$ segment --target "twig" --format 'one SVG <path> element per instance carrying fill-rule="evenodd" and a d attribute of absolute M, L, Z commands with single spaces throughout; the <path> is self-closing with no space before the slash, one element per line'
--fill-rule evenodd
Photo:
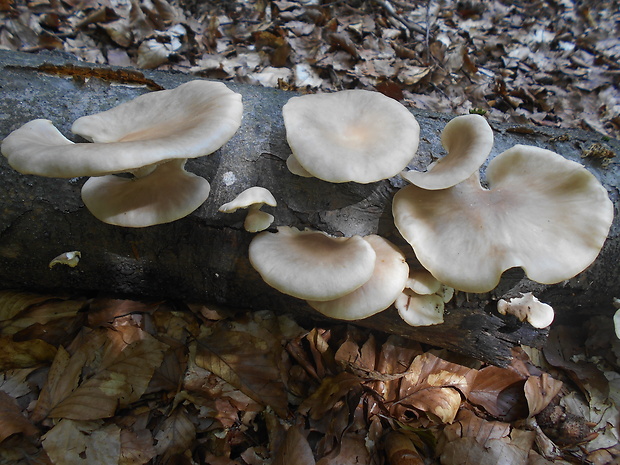
<path fill-rule="evenodd" d="M 397 13 L 393 5 L 389 1 L 385 0 L 372 0 L 376 3 L 383 7 L 387 14 L 405 26 L 409 31 L 417 33 L 423 35 L 425 35 L 427 31 L 422 27 L 407 20 Z"/>

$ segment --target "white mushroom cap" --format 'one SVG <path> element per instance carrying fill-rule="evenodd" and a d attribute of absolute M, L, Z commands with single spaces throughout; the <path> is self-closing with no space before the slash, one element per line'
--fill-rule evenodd
<path fill-rule="evenodd" d="M 476 114 L 457 116 L 447 124 L 442 132 L 441 141 L 448 154 L 430 165 L 426 172 L 415 171 L 411 170 L 400 174 L 411 183 L 425 189 L 435 190 L 448 188 L 462 182 L 476 172 L 482 165 L 490 153 L 493 146 L 493 131 L 484 117 Z"/>
<path fill-rule="evenodd" d="M 444 302 L 440 296 L 434 294 L 428 295 L 420 295 L 409 293 L 401 293 L 395 301 L 395 305 L 401 318 L 408 324 L 412 326 L 425 326 L 443 323 Z"/>
<path fill-rule="evenodd" d="M 240 193 L 233 201 L 223 204 L 219 209 L 220 212 L 227 213 L 232 213 L 239 209 L 244 209 L 253 206 L 257 206 L 259 207 L 265 204 L 274 207 L 278 205 L 276 200 L 269 190 L 263 187 L 253 186 Z"/>
<path fill-rule="evenodd" d="M 357 320 L 369 317 L 384 310 L 390 306 L 401 293 L 405 286 L 409 272 L 409 268 L 401 251 L 387 240 L 377 235 L 371 235 L 363 238 L 372 246 L 376 254 L 375 266 L 372 277 L 360 287 L 351 293 L 337 299 L 323 302 L 313 301 L 308 301 L 309 305 L 324 315 L 334 318 L 346 320 Z"/>
<path fill-rule="evenodd" d="M 234 200 L 223 205 L 219 209 L 220 212 L 231 213 L 239 209 L 249 208 L 244 224 L 244 228 L 249 232 L 257 232 L 268 228 L 274 220 L 273 215 L 259 210 L 265 204 L 275 207 L 277 204 L 276 200 L 268 189 L 262 187 L 254 186 L 240 193 Z"/>
<path fill-rule="evenodd" d="M 421 295 L 425 295 L 438 293 L 443 285 L 435 278 L 433 277 L 431 273 L 423 269 L 418 270 L 412 270 L 409 275 L 406 285 L 406 287 L 415 293 Z"/>
<path fill-rule="evenodd" d="M 503 315 L 510 314 L 516 316 L 519 320 L 523 321 L 527 320 L 534 328 L 544 328 L 548 326 L 553 322 L 554 316 L 554 310 L 550 305 L 540 302 L 530 291 L 517 298 L 512 298 L 508 300 L 500 299 L 497 305 L 498 312 Z"/>
<path fill-rule="evenodd" d="M 89 178 L 83 186 L 81 194 L 85 205 L 94 216 L 105 223 L 128 227 L 143 227 L 175 221 L 191 213 L 204 203 L 210 193 L 210 186 L 206 179 L 184 171 L 185 160 L 174 160 L 160 165 L 149 175 L 139 178 L 126 178 L 113 175 Z"/>
<path fill-rule="evenodd" d="M 400 103 L 377 92 L 361 90 L 348 90 L 327 94 L 311 94 L 291 98 L 283 109 L 283 114 L 288 142 L 296 160 L 310 174 L 323 180 L 336 183 L 353 181 L 360 183 L 368 183 L 391 177 L 402 171 L 414 156 L 419 142 L 419 126 L 414 116 Z"/>
<path fill-rule="evenodd" d="M 73 123 L 72 131 L 96 143 L 74 143 L 65 138 L 48 120 L 33 120 L 10 134 L 2 143 L 2 151 L 12 167 L 21 173 L 52 177 L 68 178 L 82 176 L 93 176 L 132 171 L 142 167 L 174 159 L 194 158 L 212 153 L 230 139 L 240 126 L 242 114 L 241 96 L 220 83 L 200 80 L 195 80 L 184 84 L 174 89 L 149 93 L 104 112 L 80 118 Z"/>
<path fill-rule="evenodd" d="M 297 160 L 294 155 L 291 155 L 287 158 L 286 163 L 287 167 L 291 173 L 301 177 L 315 177 L 307 171 L 301 165 Z"/>
<path fill-rule="evenodd" d="M 302 231 L 289 227 L 279 227 L 277 233 L 262 232 L 253 239 L 249 248 L 249 258 L 252 265 L 260 274 L 265 282 L 281 292 L 301 299 L 322 301 L 333 300 L 350 293 L 364 284 L 372 277 L 375 266 L 376 254 L 371 245 L 360 236 L 338 238 L 319 231 Z"/>
<path fill-rule="evenodd" d="M 471 292 L 487 292 L 497 285 L 504 270 L 514 267 L 522 267 L 530 279 L 547 284 L 556 283 L 574 276 L 582 271 L 594 261 L 604 243 L 613 219 L 613 205 L 601 183 L 580 164 L 567 160 L 555 153 L 541 148 L 517 145 L 503 153 L 490 162 L 486 174 L 489 190 L 482 188 L 476 174 L 452 188 L 430 191 L 411 185 L 399 191 L 394 197 L 393 210 L 396 226 L 404 237 L 412 246 L 420 263 L 440 281 L 456 289 Z"/>

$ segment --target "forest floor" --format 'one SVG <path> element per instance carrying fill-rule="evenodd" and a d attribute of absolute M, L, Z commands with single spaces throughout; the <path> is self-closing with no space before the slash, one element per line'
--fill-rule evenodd
<path fill-rule="evenodd" d="M 265 311 L 249 315 L 177 302 L 148 302 L 45 295 L 2 291 L 0 303 L 0 464 L 118 464 L 307 465 L 389 464 L 496 465 L 588 463 L 598 465 L 620 463 L 620 344 L 610 324 L 594 319 L 579 328 L 553 326 L 545 349 L 515 348 L 513 365 L 502 369 L 414 342 L 342 324 L 306 329 L 291 320 Z M 32 52 L 44 49 L 64 50 L 89 63 L 176 70 L 206 77 L 307 92 L 355 88 L 376 89 L 412 107 L 450 113 L 483 112 L 490 120 L 592 130 L 601 134 L 601 139 L 620 136 L 620 1 L 509 1 L 265 0 L 230 1 L 104 0 L 0 0 L 0 48 Z"/>

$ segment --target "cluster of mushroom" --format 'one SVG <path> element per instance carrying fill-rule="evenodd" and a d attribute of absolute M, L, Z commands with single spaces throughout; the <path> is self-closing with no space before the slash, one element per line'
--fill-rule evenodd
<path fill-rule="evenodd" d="M 222 83 L 194 79 L 173 89 L 145 94 L 104 112 L 79 118 L 72 125 L 72 132 L 90 141 L 86 143 L 74 143 L 63 136 L 49 120 L 39 119 L 28 122 L 5 138 L 0 149 L 11 166 L 21 173 L 60 178 L 90 177 L 83 185 L 81 193 L 84 203 L 94 216 L 109 224 L 131 227 L 142 227 L 174 221 L 187 215 L 204 203 L 210 193 L 210 183 L 205 179 L 184 170 L 187 159 L 211 154 L 227 142 L 240 127 L 243 110 L 241 95 L 230 90 Z M 130 173 L 131 177 L 115 176 L 121 173 Z"/>
<path fill-rule="evenodd" d="M 376 92 L 353 90 L 291 98 L 283 110 L 288 142 L 293 152 L 286 164 L 295 175 L 316 177 L 329 182 L 374 182 L 399 174 L 411 184 L 396 193 L 393 203 L 393 214 L 396 227 L 413 249 L 418 260 L 438 285 L 462 291 L 482 293 L 495 289 L 505 269 L 522 267 L 530 279 L 545 284 L 557 283 L 575 276 L 592 263 L 603 246 L 613 219 L 613 205 L 601 183 L 581 165 L 548 150 L 532 146 L 517 145 L 494 158 L 486 169 L 487 188 L 482 187 L 479 171 L 493 148 L 493 131 L 482 116 L 473 114 L 456 117 L 443 129 L 441 141 L 448 154 L 422 171 L 403 171 L 416 154 L 419 137 L 419 126 L 412 114 L 402 105 Z M 376 248 L 380 238 L 334 238 L 322 233 L 280 228 L 277 234 L 264 233 L 255 238 L 250 247 L 250 261 L 266 282 L 282 292 L 308 300 L 311 306 L 332 317 L 346 319 L 365 318 L 395 303 L 402 317 L 410 324 L 433 324 L 441 322 L 445 299 L 434 291 L 422 296 L 407 286 L 406 263 L 395 266 L 399 277 L 391 279 L 391 302 L 365 306 L 361 302 L 374 300 L 367 288 L 387 271 L 377 265 L 374 279 L 369 278 L 370 263 L 365 263 L 365 273 L 353 285 L 324 294 L 307 294 L 290 288 L 290 283 L 297 279 L 305 285 L 314 280 L 304 270 L 311 269 L 327 280 L 318 287 L 328 289 L 340 280 L 337 275 L 352 275 L 339 268 L 357 263 L 356 250 L 343 251 L 354 243 L 363 248 L 368 261 L 369 249 L 360 245 L 364 240 Z M 289 260 L 276 279 L 272 263 L 275 256 L 287 256 Z M 328 258 L 317 258 L 315 253 L 324 246 L 311 244 L 310 236 L 324 245 Z M 512 307 L 531 306 L 526 294 L 524 303 L 517 301 Z M 500 310 L 520 312 L 507 304 Z M 302 242 L 313 252 L 301 252 Z M 310 265 L 306 258 L 320 261 Z M 325 266 L 338 274 L 326 273 Z"/>
<path fill-rule="evenodd" d="M 517 145 L 494 158 L 485 170 L 487 189 L 481 184 L 479 171 L 493 148 L 493 131 L 482 115 L 457 116 L 445 126 L 440 140 L 448 153 L 423 171 L 404 171 L 417 152 L 420 129 L 415 117 L 401 104 L 377 92 L 350 90 L 326 94 L 317 94 L 291 98 L 282 111 L 291 154 L 286 163 L 292 173 L 335 183 L 371 183 L 400 174 L 410 184 L 395 194 L 392 207 L 395 224 L 425 270 L 411 272 L 402 252 L 381 236 L 334 237 L 319 231 L 304 231 L 280 226 L 277 233 L 261 232 L 250 242 L 249 261 L 268 284 L 284 293 L 303 299 L 322 314 L 345 320 L 363 319 L 394 305 L 408 324 L 436 324 L 443 321 L 443 305 L 450 299 L 452 290 L 481 293 L 493 290 L 505 270 L 521 266 L 530 279 L 550 285 L 573 277 L 592 263 L 603 246 L 613 219 L 613 205 L 601 183 L 585 167 L 539 147 Z M 98 219 L 116 225 L 138 227 L 173 221 L 192 212 L 206 200 L 211 186 L 205 179 L 184 171 L 185 160 L 213 153 L 233 136 L 241 124 L 242 110 L 241 96 L 220 83 L 196 80 L 173 89 L 144 95 L 108 111 L 77 119 L 71 130 L 93 143 L 74 143 L 64 137 L 48 120 L 33 120 L 9 135 L 2 143 L 2 151 L 12 167 L 23 173 L 65 178 L 91 176 L 82 189 L 83 202 Z M 244 228 L 251 232 L 263 231 L 273 223 L 273 216 L 259 209 L 264 204 L 276 206 L 276 199 L 264 188 L 252 187 L 219 209 L 227 214 L 248 207 Z M 536 304 L 528 294 L 514 303 L 500 303 L 500 311 L 512 311 L 524 319 Z M 133 178 L 119 177 L 115 173 L 132 173 Z"/>

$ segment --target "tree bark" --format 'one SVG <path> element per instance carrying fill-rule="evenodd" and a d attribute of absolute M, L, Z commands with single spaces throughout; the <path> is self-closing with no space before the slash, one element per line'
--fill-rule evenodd
<path fill-rule="evenodd" d="M 0 240 L 0 288 L 23 288 L 46 291 L 96 292 L 144 298 L 166 298 L 256 310 L 266 308 L 295 315 L 299 321 L 312 323 L 326 320 L 302 301 L 284 295 L 267 286 L 249 264 L 247 250 L 253 235 L 242 230 L 245 213 L 221 214 L 217 209 L 247 188 L 255 185 L 267 187 L 278 200 L 278 207 L 269 210 L 276 218 L 274 224 L 316 229 L 340 236 L 379 234 L 397 244 L 415 262 L 414 254 L 397 232 L 391 214 L 391 196 L 406 183 L 399 178 L 363 185 L 352 183 L 337 184 L 291 175 L 284 164 L 289 152 L 280 109 L 293 94 L 273 89 L 227 83 L 229 87 L 243 95 L 244 115 L 242 126 L 233 139 L 215 154 L 188 162 L 187 169 L 209 180 L 212 188 L 209 200 L 194 213 L 176 222 L 136 230 L 103 224 L 90 215 L 81 202 L 80 189 L 85 179 L 53 179 L 18 174 L 1 157 Z M 597 261 L 577 277 L 558 285 L 546 286 L 530 282 L 519 269 L 506 272 L 498 288 L 487 294 L 458 294 L 448 306 L 444 325 L 414 328 L 403 323 L 393 308 L 356 324 L 440 346 L 501 366 L 511 361 L 511 347 L 521 344 L 541 347 L 547 332 L 498 314 L 494 306 L 501 296 L 530 291 L 555 308 L 558 319 L 581 312 L 612 312 L 612 298 L 620 295 L 618 260 L 620 226 L 616 217 L 608 240 Z M 106 75 L 110 68 L 98 68 L 98 78 L 87 68 L 80 77 L 44 73 L 36 69 L 45 63 L 56 65 L 72 64 L 92 69 L 93 65 L 79 64 L 63 53 L 34 55 L 0 51 L 0 134 L 2 138 L 35 117 L 49 119 L 70 139 L 70 124 L 80 116 L 102 111 L 149 91 L 148 87 L 108 81 L 135 81 L 131 74 Z M 519 143 L 545 147 L 586 165 L 606 186 L 618 212 L 619 169 L 616 161 L 605 167 L 600 159 L 582 157 L 583 152 L 602 139 L 599 134 L 580 131 L 492 123 L 496 139 L 492 157 Z M 430 162 L 432 154 L 444 154 L 439 139 L 443 126 L 454 116 L 413 110 L 421 126 L 420 159 L 410 166 L 421 168 Z M 143 75 L 164 88 L 173 88 L 197 76 L 151 70 Z M 83 254 L 78 267 L 56 266 L 50 269 L 47 265 L 56 255 L 77 249 Z M 617 153 L 620 145 L 615 139 L 603 142 Z"/>

